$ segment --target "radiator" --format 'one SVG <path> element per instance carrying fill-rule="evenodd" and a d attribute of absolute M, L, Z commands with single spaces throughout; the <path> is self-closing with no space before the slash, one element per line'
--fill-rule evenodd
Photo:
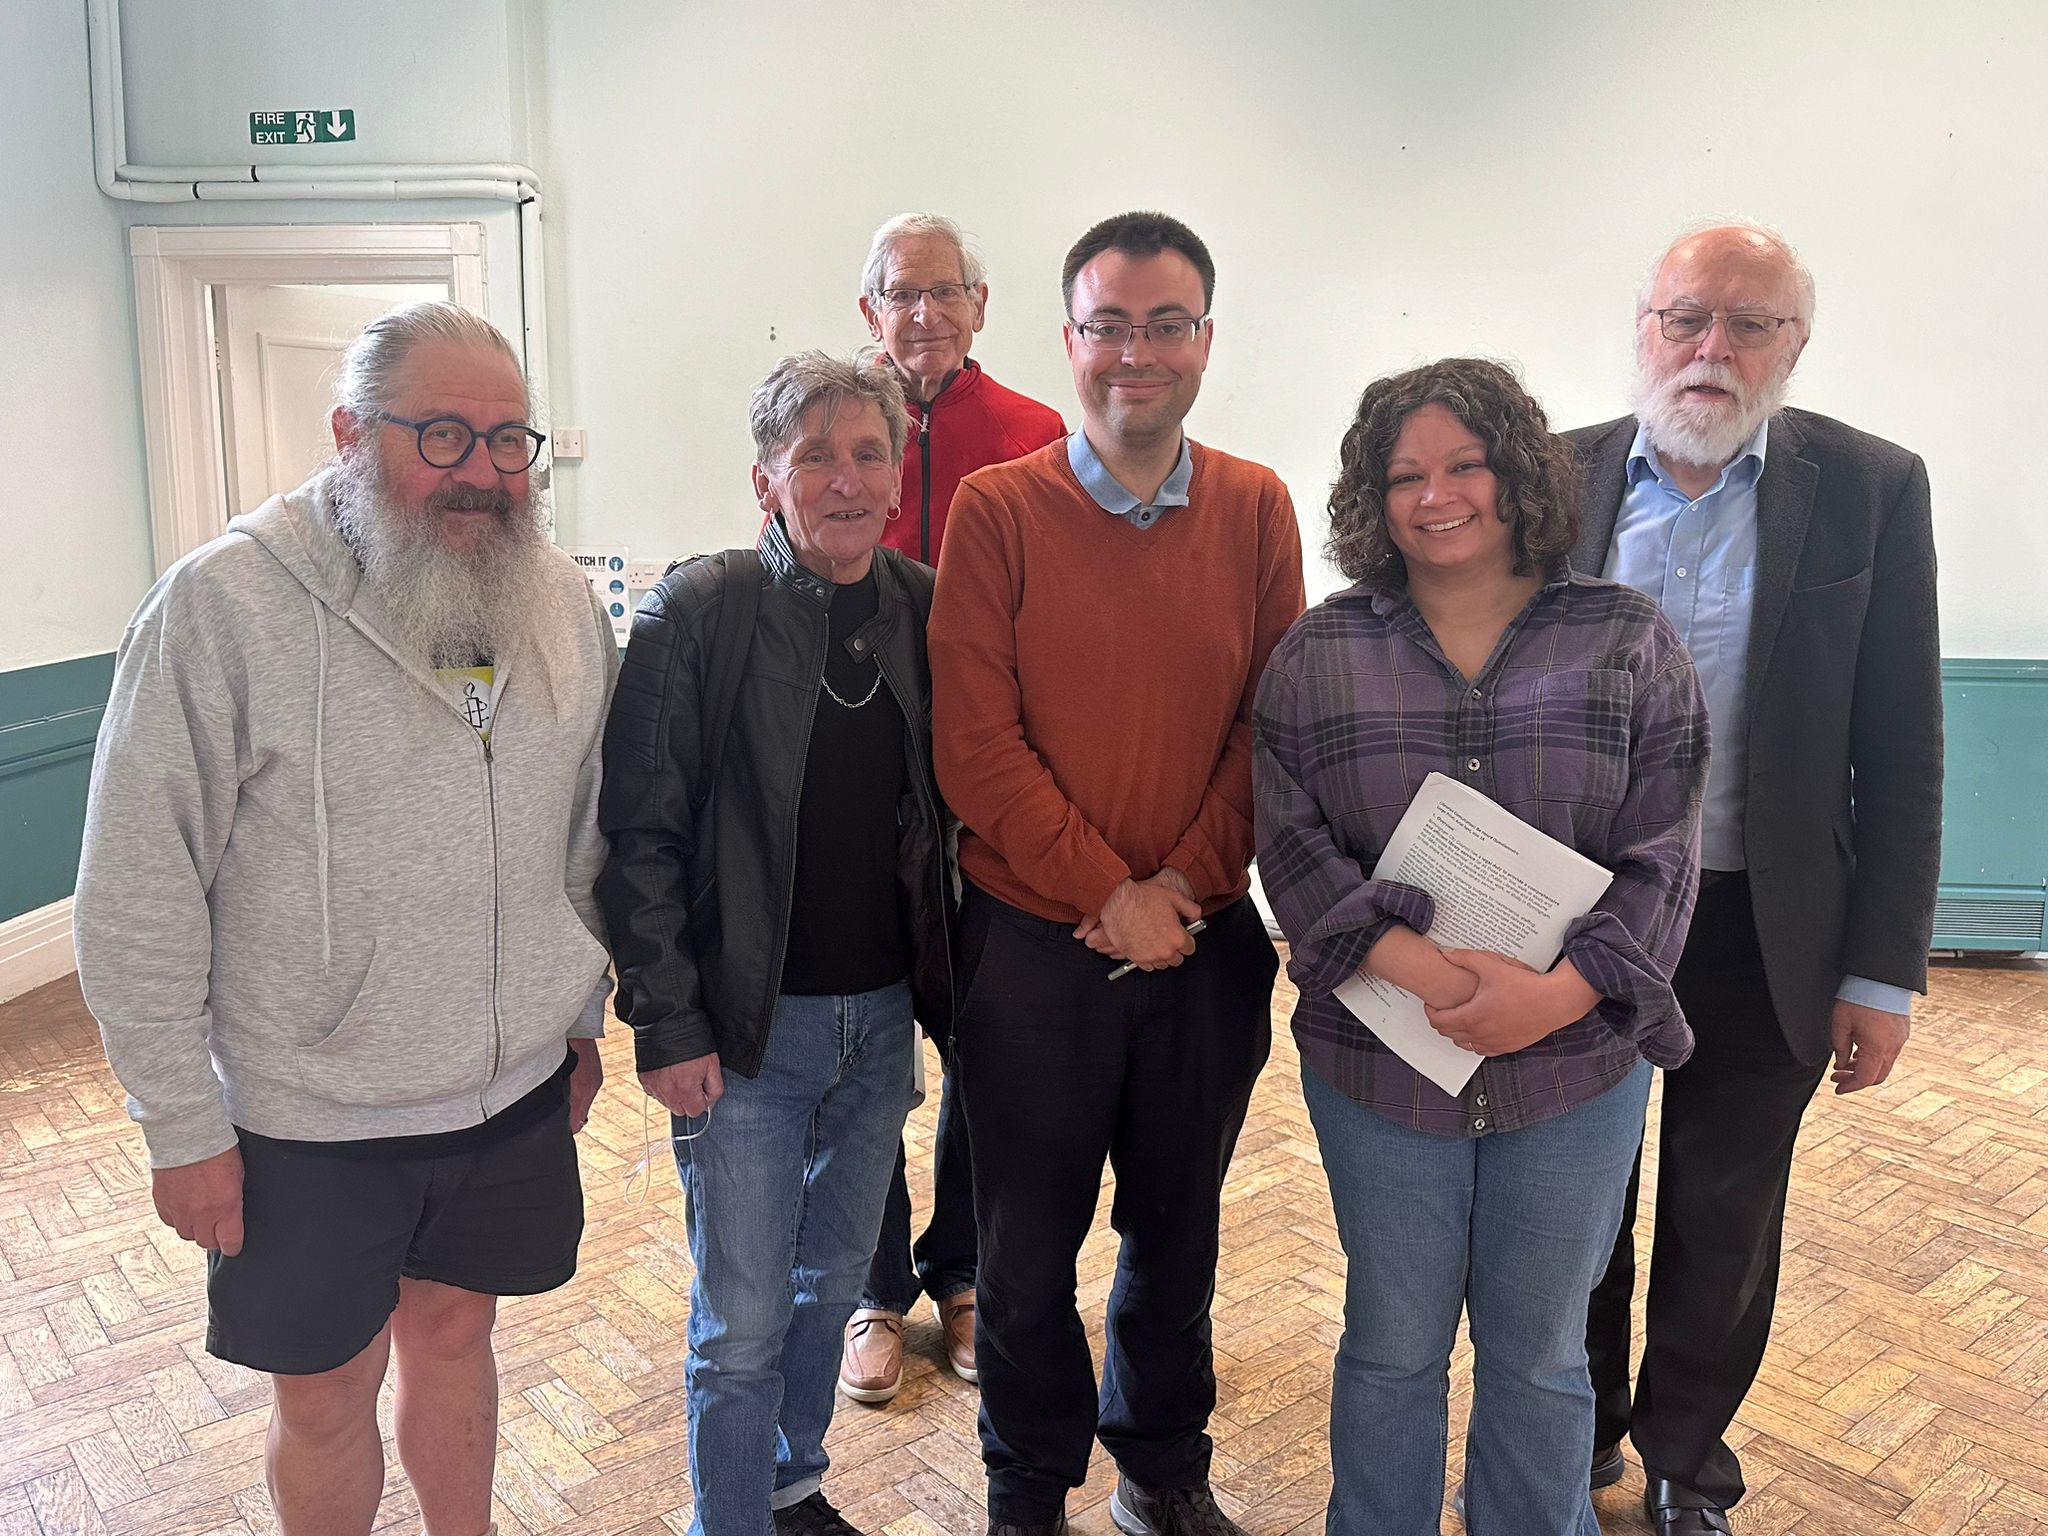
<path fill-rule="evenodd" d="M 2048 950 L 2048 783 L 2048 660 L 1943 659 L 1945 762 L 1942 858 L 1932 947 L 1983 952 Z"/>

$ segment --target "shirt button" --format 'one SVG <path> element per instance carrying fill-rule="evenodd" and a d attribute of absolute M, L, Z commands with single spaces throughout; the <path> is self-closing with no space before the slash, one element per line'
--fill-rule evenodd
<path fill-rule="evenodd" d="M 1479 700 L 1483 697 L 1481 689 L 1475 687 L 1470 690 L 1470 697 L 1474 700 Z"/>
<path fill-rule="evenodd" d="M 1676 575 L 1681 578 L 1688 577 L 1688 572 L 1686 568 L 1681 567 L 1676 570 Z"/>
<path fill-rule="evenodd" d="M 1482 1093 L 1475 1096 L 1475 1104 L 1478 1108 L 1485 1109 L 1488 1105 L 1488 1096 Z"/>
<path fill-rule="evenodd" d="M 1488 1122 L 1484 1116 L 1474 1118 L 1473 1129 L 1476 1131 L 1483 1131 L 1487 1128 Z"/>
<path fill-rule="evenodd" d="M 852 647 L 856 653 L 862 652 L 866 649 L 867 643 L 865 639 L 857 638 L 852 641 Z"/>
<path fill-rule="evenodd" d="M 1469 758 L 1466 765 L 1469 771 L 1476 772 L 1480 770 L 1481 766 L 1481 762 L 1477 757 Z"/>

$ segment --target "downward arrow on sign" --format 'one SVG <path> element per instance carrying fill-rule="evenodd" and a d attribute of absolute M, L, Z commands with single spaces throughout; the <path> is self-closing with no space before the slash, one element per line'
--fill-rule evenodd
<path fill-rule="evenodd" d="M 328 131 L 338 137 L 344 132 L 344 121 L 338 112 L 330 113 L 327 125 Z"/>

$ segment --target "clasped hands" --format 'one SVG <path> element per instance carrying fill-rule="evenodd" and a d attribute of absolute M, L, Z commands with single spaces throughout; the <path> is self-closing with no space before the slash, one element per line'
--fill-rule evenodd
<path fill-rule="evenodd" d="M 1545 973 L 1516 959 L 1484 950 L 1449 949 L 1439 951 L 1444 963 L 1420 995 L 1430 1026 L 1460 1047 L 1491 1058 L 1520 1050 L 1584 1016 L 1597 1003 L 1598 995 L 1567 958 Z"/>
<path fill-rule="evenodd" d="M 1178 966 L 1195 951 L 1195 939 L 1184 928 L 1201 917 L 1201 909 L 1189 881 L 1179 869 L 1168 867 L 1142 882 L 1127 878 L 1111 895 L 1098 915 L 1084 919 L 1072 934 L 1103 956 L 1135 965 L 1140 970 L 1151 971 Z"/>

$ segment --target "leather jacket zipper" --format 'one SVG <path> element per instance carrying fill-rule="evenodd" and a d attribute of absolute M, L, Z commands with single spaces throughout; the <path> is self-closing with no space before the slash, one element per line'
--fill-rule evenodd
<path fill-rule="evenodd" d="M 919 424 L 919 443 L 921 474 L 920 536 L 919 561 L 929 566 L 934 564 L 931 546 L 931 477 L 932 471 L 930 437 L 931 420 L 937 401 L 936 397 L 924 405 Z"/>

